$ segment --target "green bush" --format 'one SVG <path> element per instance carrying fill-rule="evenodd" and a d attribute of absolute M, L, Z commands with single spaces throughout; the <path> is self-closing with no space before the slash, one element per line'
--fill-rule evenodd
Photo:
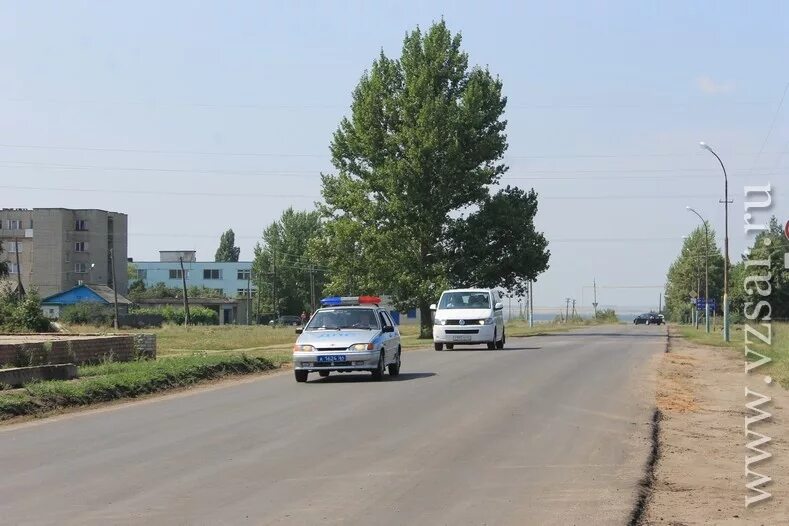
<path fill-rule="evenodd" d="M 595 319 L 600 322 L 614 323 L 618 323 L 619 320 L 616 314 L 614 309 L 603 309 L 596 312 Z"/>
<path fill-rule="evenodd" d="M 49 320 L 43 315 L 40 298 L 35 291 L 28 292 L 21 300 L 10 288 L 3 288 L 0 292 L 0 331 L 11 332 L 48 332 L 50 328 Z"/>
<path fill-rule="evenodd" d="M 114 316 L 112 308 L 113 307 L 93 302 L 81 302 L 74 305 L 69 306 L 63 309 L 60 315 L 60 319 L 66 323 L 75 324 L 86 324 L 100 326 L 108 326 L 112 324 Z"/>
<path fill-rule="evenodd" d="M 184 323 L 184 311 L 183 307 L 176 307 L 169 305 L 165 305 L 161 307 L 136 307 L 130 313 L 137 314 L 151 314 L 162 315 L 166 323 L 181 325 Z M 190 306 L 190 323 L 196 325 L 217 325 L 219 321 L 217 312 L 209 308 L 200 306 Z"/>

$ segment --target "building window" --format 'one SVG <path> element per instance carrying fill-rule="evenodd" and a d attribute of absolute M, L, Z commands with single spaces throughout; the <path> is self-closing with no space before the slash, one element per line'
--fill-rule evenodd
<path fill-rule="evenodd" d="M 210 279 L 215 280 L 222 279 L 222 273 L 221 269 L 203 269 L 203 279 L 208 280 Z"/>
<path fill-rule="evenodd" d="M 8 241 L 7 244 L 8 252 L 11 253 L 15 253 L 18 251 L 20 254 L 23 250 L 23 245 L 14 241 Z"/>
<path fill-rule="evenodd" d="M 224 289 L 220 288 L 214 288 L 216 289 L 212 289 L 212 290 L 220 295 L 224 296 Z"/>
<path fill-rule="evenodd" d="M 20 220 L 7 220 L 7 228 L 11 230 L 18 230 L 22 229 L 22 221 Z"/>
<path fill-rule="evenodd" d="M 237 289 L 237 296 L 239 297 L 246 298 L 248 294 L 248 292 L 251 297 L 256 297 L 256 289 L 250 289 L 249 291 L 245 288 L 240 288 L 242 289 Z"/>
<path fill-rule="evenodd" d="M 87 252 L 88 243 L 83 241 L 76 241 L 74 245 L 74 251 L 77 252 Z"/>
<path fill-rule="evenodd" d="M 180 269 L 170 269 L 169 272 L 169 279 L 182 279 L 183 277 L 183 271 Z M 188 272 L 187 275 L 188 277 Z"/>
<path fill-rule="evenodd" d="M 79 219 L 81 220 L 76 220 L 75 226 L 75 230 L 78 231 L 87 231 L 88 229 L 87 220 L 83 220 Z"/>
<path fill-rule="evenodd" d="M 9 268 L 9 273 L 12 274 L 18 274 L 19 272 L 19 266 L 15 263 L 10 263 Z"/>
<path fill-rule="evenodd" d="M 251 279 L 251 270 L 249 269 L 239 269 L 237 272 L 237 279 L 239 280 L 243 280 L 245 281 Z"/>
<path fill-rule="evenodd" d="M 75 273 L 80 274 L 88 273 L 87 272 L 87 264 L 82 262 L 76 262 L 74 268 Z"/>
<path fill-rule="evenodd" d="M 136 269 L 136 279 L 139 280 L 146 280 L 147 278 L 147 269 Z"/>

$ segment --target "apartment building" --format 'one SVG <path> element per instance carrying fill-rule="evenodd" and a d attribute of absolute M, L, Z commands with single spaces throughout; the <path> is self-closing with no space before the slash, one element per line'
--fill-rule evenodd
<path fill-rule="evenodd" d="M 123 294 L 127 293 L 127 278 L 128 222 L 126 214 L 95 209 L 40 208 L 28 209 L 1 208 L 0 213 L 0 240 L 4 248 L 0 258 L 9 262 L 10 280 L 14 283 L 20 280 L 27 291 L 34 287 L 43 298 L 85 283 L 114 287 L 111 262 L 114 262 L 118 293 Z"/>
<path fill-rule="evenodd" d="M 250 296 L 255 296 L 256 288 L 251 278 L 252 261 L 240 262 L 227 262 L 197 261 L 196 252 L 188 250 L 183 251 L 173 250 L 160 251 L 159 261 L 133 261 L 137 275 L 130 277 L 130 283 L 138 279 L 142 281 L 148 287 L 161 283 L 177 288 L 182 286 L 182 279 L 181 262 L 182 260 L 188 288 L 194 286 L 211 288 L 229 298 L 246 297 L 249 289 Z"/>

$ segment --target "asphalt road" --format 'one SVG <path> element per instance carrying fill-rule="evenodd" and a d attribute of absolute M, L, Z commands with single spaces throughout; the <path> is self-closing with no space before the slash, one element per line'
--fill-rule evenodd
<path fill-rule="evenodd" d="M 290 372 L 256 380 L 18 426 L 0 427 L 0 522 L 4 524 L 337 524 L 418 525 L 625 524 L 635 499 L 636 488 L 647 454 L 653 389 L 649 381 L 650 357 L 664 350 L 665 327 L 623 325 L 508 341 L 506 350 L 415 351 L 404 354 L 402 376 L 372 383 L 367 375 L 338 375 L 297 385 Z"/>

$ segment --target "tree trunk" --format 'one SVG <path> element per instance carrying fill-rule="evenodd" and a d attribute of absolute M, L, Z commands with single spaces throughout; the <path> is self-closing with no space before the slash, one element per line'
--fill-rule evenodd
<path fill-rule="evenodd" d="M 419 306 L 420 314 L 420 339 L 432 339 L 432 327 L 433 323 L 432 316 L 432 312 L 429 307 L 429 304 L 425 302 L 420 302 Z"/>

